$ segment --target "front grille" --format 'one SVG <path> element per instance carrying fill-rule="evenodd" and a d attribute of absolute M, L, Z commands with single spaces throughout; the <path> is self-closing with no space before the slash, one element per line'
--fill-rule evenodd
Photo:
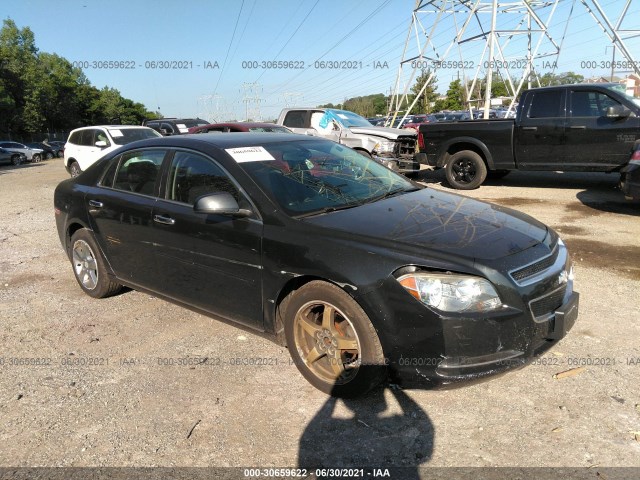
<path fill-rule="evenodd" d="M 557 258 L 558 252 L 557 247 L 552 254 L 546 257 L 531 264 L 514 271 L 510 273 L 511 277 L 517 282 L 520 282 L 536 275 L 544 271 L 552 266 L 555 262 Z"/>
<path fill-rule="evenodd" d="M 567 285 L 563 285 L 563 286 L 543 296 L 529 302 L 529 306 L 534 318 L 544 320 L 549 315 L 556 311 L 562 304 L 566 291 Z"/>
<path fill-rule="evenodd" d="M 411 156 L 415 153 L 416 147 L 416 137 L 399 137 L 395 143 L 394 149 L 394 153 L 398 156 Z"/>

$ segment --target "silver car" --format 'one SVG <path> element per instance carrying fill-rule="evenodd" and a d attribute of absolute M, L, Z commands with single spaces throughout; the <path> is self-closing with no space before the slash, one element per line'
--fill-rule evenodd
<path fill-rule="evenodd" d="M 13 152 L 21 153 L 25 155 L 27 161 L 36 162 L 40 162 L 43 157 L 43 149 L 31 148 L 23 144 L 16 142 L 8 141 L 0 142 L 0 148 L 3 148 L 8 151 Z"/>

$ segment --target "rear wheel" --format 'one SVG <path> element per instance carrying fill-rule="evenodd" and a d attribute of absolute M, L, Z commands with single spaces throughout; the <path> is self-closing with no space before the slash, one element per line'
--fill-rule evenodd
<path fill-rule="evenodd" d="M 487 168 L 481 156 L 472 151 L 467 150 L 458 152 L 451 156 L 445 168 L 446 176 L 447 181 L 452 188 L 463 190 L 469 190 L 477 188 L 483 183 L 487 175 Z"/>
<path fill-rule="evenodd" d="M 33 154 L 32 158 L 32 162 L 35 163 L 41 162 L 42 158 L 41 154 Z"/>
<path fill-rule="evenodd" d="M 283 302 L 286 340 L 292 359 L 302 374 L 313 386 L 326 393 L 338 397 L 354 397 L 365 393 L 380 383 L 386 375 L 386 366 L 382 348 L 374 327 L 361 307 L 345 292 L 335 285 L 320 281 L 312 281 L 294 292 Z"/>
<path fill-rule="evenodd" d="M 54 158 L 54 154 L 51 152 L 47 152 L 46 155 L 46 159 L 48 160 Z"/>
<path fill-rule="evenodd" d="M 22 162 L 20 155 L 13 155 L 11 158 L 11 163 L 16 166 L 21 164 Z"/>
<path fill-rule="evenodd" d="M 76 231 L 71 238 L 71 261 L 76 280 L 84 292 L 94 298 L 104 298 L 115 294 L 123 287 L 119 284 L 114 282 L 109 278 L 105 264 L 103 259 L 92 235 L 87 229 L 82 228 Z"/>
<path fill-rule="evenodd" d="M 75 161 L 74 161 L 69 165 L 69 170 L 71 177 L 75 177 L 79 176 L 82 172 L 82 171 L 79 166 L 79 164 Z"/>

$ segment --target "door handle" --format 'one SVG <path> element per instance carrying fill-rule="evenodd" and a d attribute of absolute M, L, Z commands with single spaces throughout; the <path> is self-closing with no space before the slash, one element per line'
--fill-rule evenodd
<path fill-rule="evenodd" d="M 101 208 L 103 207 L 103 203 L 99 201 L 95 200 L 89 200 L 88 203 L 91 207 L 97 208 Z"/>
<path fill-rule="evenodd" d="M 570 129 L 577 130 L 586 130 L 586 126 L 571 126 Z"/>
<path fill-rule="evenodd" d="M 160 215 L 154 215 L 154 222 L 169 225 L 174 225 L 175 223 L 175 219 L 168 217 Z"/>
<path fill-rule="evenodd" d="M 522 127 L 522 130 L 531 131 L 537 131 L 537 127 L 533 126 L 535 127 Z"/>

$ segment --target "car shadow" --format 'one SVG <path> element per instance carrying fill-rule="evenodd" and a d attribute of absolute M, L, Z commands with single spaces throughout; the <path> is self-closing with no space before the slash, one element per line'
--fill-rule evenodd
<path fill-rule="evenodd" d="M 396 388 L 378 387 L 366 395 L 355 399 L 340 399 L 330 396 L 305 429 L 300 439 L 298 463 L 299 467 L 313 473 L 318 469 L 359 468 L 371 469 L 376 468 L 402 469 L 402 479 L 408 480 L 419 479 L 419 468 L 431 459 L 434 442 L 434 427 L 426 412 L 403 391 Z M 329 475 L 317 478 L 340 478 L 339 475 Z"/>
<path fill-rule="evenodd" d="M 519 172 L 515 171 L 500 179 L 494 179 L 488 178 L 482 186 L 495 186 L 504 187 L 506 194 L 510 188 L 537 188 L 554 189 L 579 188 L 584 190 L 576 194 L 577 200 L 581 202 L 586 214 L 591 209 L 605 212 L 636 216 L 640 216 L 640 202 L 626 200 L 619 188 L 619 173 L 581 172 Z M 454 193 L 464 194 L 464 191 L 458 191 L 449 187 L 446 181 L 444 169 L 433 170 L 423 169 L 413 179 L 424 184 L 439 184 Z"/>

